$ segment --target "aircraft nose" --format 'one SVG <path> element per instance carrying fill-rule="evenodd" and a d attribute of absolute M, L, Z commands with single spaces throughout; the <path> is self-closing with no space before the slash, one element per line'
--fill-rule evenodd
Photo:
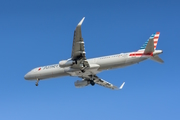
<path fill-rule="evenodd" d="M 28 72 L 24 77 L 24 79 L 28 80 L 30 78 L 30 74 Z"/>

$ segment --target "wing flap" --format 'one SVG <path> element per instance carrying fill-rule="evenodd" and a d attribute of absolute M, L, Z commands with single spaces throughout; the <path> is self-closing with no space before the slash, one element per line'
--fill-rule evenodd
<path fill-rule="evenodd" d="M 104 87 L 109 88 L 113 90 L 120 90 L 124 87 L 125 83 L 125 82 L 122 83 L 120 87 L 118 87 L 102 79 L 95 75 L 88 75 L 86 76 L 78 76 L 81 78 L 85 80 L 89 81 L 93 78 L 94 83 Z"/>
<path fill-rule="evenodd" d="M 114 89 L 112 90 L 117 90 L 122 89 L 125 83 L 124 81 L 120 87 L 115 86 L 112 84 L 104 80 L 99 78 L 96 76 L 96 79 L 93 81 L 97 84 L 103 86 L 107 88 Z"/>
<path fill-rule="evenodd" d="M 102 86 L 109 88 L 115 90 L 113 89 L 117 89 L 119 88 L 110 83 L 102 79 L 97 79 L 93 81 L 95 82 L 95 83 Z"/>

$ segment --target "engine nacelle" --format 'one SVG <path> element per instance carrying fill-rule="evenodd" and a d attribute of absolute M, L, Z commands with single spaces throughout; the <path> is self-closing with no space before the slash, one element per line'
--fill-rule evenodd
<path fill-rule="evenodd" d="M 63 60 L 59 62 L 60 67 L 65 68 L 63 67 L 68 67 L 74 64 L 75 62 L 76 61 L 68 60 Z"/>
<path fill-rule="evenodd" d="M 74 82 L 75 87 L 78 88 L 84 87 L 90 84 L 89 81 L 81 80 L 76 80 L 78 81 Z"/>

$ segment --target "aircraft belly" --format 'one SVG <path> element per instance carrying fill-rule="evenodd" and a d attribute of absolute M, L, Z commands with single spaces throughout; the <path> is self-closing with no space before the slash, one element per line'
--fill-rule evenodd
<path fill-rule="evenodd" d="M 133 64 L 139 62 L 139 57 L 133 57 L 135 58 L 131 57 L 128 57 L 126 60 L 126 64 Z"/>
<path fill-rule="evenodd" d="M 145 60 L 149 58 L 147 57 L 140 57 L 139 62 L 140 60 L 140 62 Z"/>
<path fill-rule="evenodd" d="M 147 59 L 147 57 L 129 57 L 126 59 L 125 66 L 127 66 L 138 63 Z"/>
<path fill-rule="evenodd" d="M 133 64 L 138 63 L 147 59 L 147 57 L 133 57 L 123 56 L 119 56 L 121 57 L 110 59 L 109 60 L 107 59 L 98 61 L 97 63 L 100 65 L 99 71 L 103 70 L 107 70 L 112 69 L 125 67 Z"/>
<path fill-rule="evenodd" d="M 100 70 L 105 70 L 117 68 L 122 67 L 125 65 L 125 60 L 127 60 L 123 57 L 119 57 L 117 58 L 112 58 L 104 60 L 102 60 L 98 61 L 98 63 L 100 66 L 99 70 L 102 71 Z"/>
<path fill-rule="evenodd" d="M 39 77 L 37 78 L 42 79 L 53 78 L 57 77 L 66 76 L 69 74 L 65 73 L 63 68 L 52 68 L 54 69 L 44 70 L 38 73 L 40 74 L 38 75 Z"/>
<path fill-rule="evenodd" d="M 62 76 L 66 76 L 69 75 L 65 72 L 64 68 L 60 68 L 62 69 L 55 69 L 53 72 L 53 76 L 56 77 Z"/>
<path fill-rule="evenodd" d="M 84 74 L 80 69 L 77 69 L 69 67 L 64 69 L 66 73 L 70 75 L 71 76 L 86 76 L 99 73 L 101 71 L 98 71 L 99 65 L 97 64 L 90 64 L 90 67 L 86 69 L 85 70 Z"/>

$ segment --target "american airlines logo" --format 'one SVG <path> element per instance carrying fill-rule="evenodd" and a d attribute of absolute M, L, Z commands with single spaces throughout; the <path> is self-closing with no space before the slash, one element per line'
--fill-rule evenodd
<path fill-rule="evenodd" d="M 57 64 L 54 65 L 46 66 L 42 69 L 44 70 L 45 69 L 54 68 L 58 68 L 60 66 Z"/>

